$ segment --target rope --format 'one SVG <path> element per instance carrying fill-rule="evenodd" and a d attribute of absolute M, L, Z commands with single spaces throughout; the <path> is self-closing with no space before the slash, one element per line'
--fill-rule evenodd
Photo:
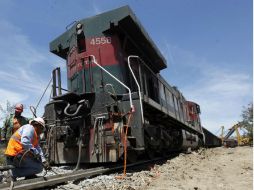
<path fill-rule="evenodd" d="M 217 133 L 221 131 L 221 130 L 221 126 L 215 134 L 215 135 L 219 134 Z"/>
<path fill-rule="evenodd" d="M 77 171 L 80 167 L 81 156 L 82 148 L 82 141 L 83 131 L 83 127 L 80 132 L 79 142 L 78 146 L 79 146 L 78 152 L 79 151 L 77 163 L 75 169 L 72 171 Z"/>
<path fill-rule="evenodd" d="M 126 172 L 127 158 L 127 140 L 128 130 L 130 123 L 130 122 L 132 115 L 133 112 L 129 112 L 128 115 L 129 113 L 127 124 L 126 126 L 125 124 L 126 128 L 125 134 L 124 145 L 124 167 L 123 165 L 124 169 L 123 174 L 124 175 L 120 176 L 115 177 L 118 179 L 122 179 L 126 176 Z"/>
<path fill-rule="evenodd" d="M 130 122 L 131 116 L 132 116 L 132 112 L 130 112 L 129 115 L 127 124 L 126 129 L 125 135 L 124 146 L 124 176 L 126 176 L 126 171 L 127 157 L 127 138 L 128 130 Z"/>
<path fill-rule="evenodd" d="M 22 161 L 26 155 L 26 154 L 30 152 L 30 150 L 26 150 L 23 154 L 19 162 L 18 167 L 20 167 Z M 16 156 L 15 157 L 16 159 Z"/>
<path fill-rule="evenodd" d="M 52 76 L 49 82 L 42 95 L 37 104 L 35 108 L 35 111 L 37 109 L 40 103 L 48 88 L 53 78 Z"/>

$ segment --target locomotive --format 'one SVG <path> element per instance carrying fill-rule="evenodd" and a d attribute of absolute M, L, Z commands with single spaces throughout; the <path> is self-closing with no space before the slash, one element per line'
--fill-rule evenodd
<path fill-rule="evenodd" d="M 165 155 L 171 152 L 197 148 L 204 145 L 205 137 L 200 120 L 200 107 L 197 103 L 186 100 L 181 92 L 175 87 L 167 83 L 160 74 L 161 70 L 167 67 L 165 59 L 128 5 L 95 16 L 78 21 L 68 28 L 65 32 L 50 43 L 50 51 L 56 55 L 66 60 L 68 89 L 63 89 L 61 85 L 61 78 L 60 67 L 53 70 L 52 100 L 45 107 L 44 116 L 47 128 L 45 149 L 50 162 L 56 164 L 75 163 L 79 161 L 83 163 L 95 163 L 116 162 L 122 159 L 126 150 L 128 160 L 134 162 L 139 156 L 146 155 L 151 158 L 157 155 Z"/>

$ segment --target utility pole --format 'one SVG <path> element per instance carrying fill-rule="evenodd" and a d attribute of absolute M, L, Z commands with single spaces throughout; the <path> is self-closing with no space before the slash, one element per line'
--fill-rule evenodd
<path fill-rule="evenodd" d="M 224 126 L 221 126 L 221 134 L 222 146 L 224 142 Z"/>

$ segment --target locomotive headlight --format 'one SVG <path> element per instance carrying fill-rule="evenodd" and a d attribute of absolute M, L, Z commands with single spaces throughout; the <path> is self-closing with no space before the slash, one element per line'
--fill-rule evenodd
<path fill-rule="evenodd" d="M 76 25 L 76 29 L 77 35 L 80 35 L 82 32 L 83 25 L 80 23 L 79 23 Z"/>
<path fill-rule="evenodd" d="M 82 24 L 80 23 L 79 22 L 76 26 L 76 28 L 77 30 L 82 28 Z"/>

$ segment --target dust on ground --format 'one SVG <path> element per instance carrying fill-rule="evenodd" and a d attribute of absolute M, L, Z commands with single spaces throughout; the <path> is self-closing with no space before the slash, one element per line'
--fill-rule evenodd
<path fill-rule="evenodd" d="M 138 172 L 131 172 L 127 169 L 127 175 L 123 179 L 119 180 L 119 174 L 101 175 L 91 179 L 82 180 L 78 183 L 72 182 L 62 186 L 57 186 L 56 190 L 64 189 L 79 190 L 150 190 L 226 190 L 252 190 L 252 177 L 253 167 L 252 162 L 253 158 L 252 155 L 253 147 L 242 147 L 230 148 L 218 147 L 220 148 L 206 149 L 200 149 L 189 154 L 181 154 L 173 159 L 167 160 L 163 165 L 155 165 L 147 170 L 145 170 Z"/>
<path fill-rule="evenodd" d="M 175 189 L 192 190 L 236 190 L 240 189 L 251 190 L 253 189 L 253 148 L 245 146 L 246 147 L 226 148 L 222 147 L 210 149 L 202 149 L 197 152 L 193 152 L 190 154 L 185 155 L 183 154 L 171 160 L 168 160 L 166 164 L 157 167 L 158 177 L 152 181 L 142 189 L 151 190 L 177 190 Z"/>
<path fill-rule="evenodd" d="M 239 189 L 249 190 L 253 189 L 253 147 L 244 146 L 246 147 L 226 148 L 222 147 L 210 149 L 201 149 L 188 154 L 181 154 L 174 158 L 167 161 L 161 165 L 156 165 L 146 170 L 138 172 L 127 173 L 127 176 L 121 180 L 115 178 L 120 174 L 103 175 L 90 179 L 82 180 L 77 183 L 71 180 L 68 184 L 56 187 L 55 189 L 68 189 L 77 190 L 81 189 L 86 190 L 152 190 L 228 190 L 241 190 Z M 3 159 L 3 152 L 0 152 L 0 160 Z M 2 147 L 0 151 L 4 151 Z"/>

